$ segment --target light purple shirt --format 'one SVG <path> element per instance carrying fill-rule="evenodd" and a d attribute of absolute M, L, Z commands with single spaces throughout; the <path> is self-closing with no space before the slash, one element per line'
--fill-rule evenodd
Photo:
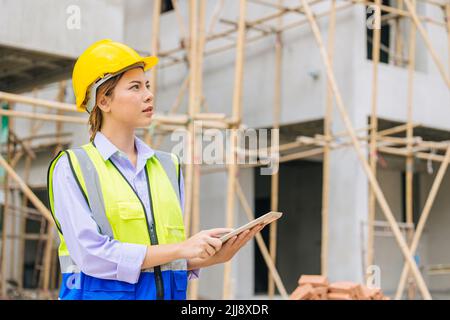
<path fill-rule="evenodd" d="M 147 245 L 127 243 L 112 239 L 108 236 L 100 234 L 96 223 L 92 217 L 92 213 L 83 196 L 72 173 L 68 160 L 67 155 L 63 155 L 58 161 L 54 168 L 53 181 L 54 207 L 55 215 L 61 226 L 70 256 L 83 273 L 99 278 L 124 281 L 130 283 L 136 283 L 139 278 L 142 264 L 145 258 Z M 148 194 L 146 177 L 144 168 L 148 159 L 154 156 L 154 151 L 139 138 L 135 136 L 135 145 L 137 152 L 137 164 L 135 168 L 127 156 L 120 150 L 99 131 L 94 138 L 94 142 L 98 150 L 105 161 L 111 159 L 126 178 L 141 199 L 145 207 L 148 220 L 152 222 L 151 208 Z M 183 209 L 184 207 L 184 182 L 180 168 L 180 198 Z M 198 279 L 199 269 L 189 271 L 189 279 Z"/>

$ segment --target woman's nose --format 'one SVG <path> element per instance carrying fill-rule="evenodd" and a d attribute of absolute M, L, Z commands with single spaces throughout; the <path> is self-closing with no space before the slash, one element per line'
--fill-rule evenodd
<path fill-rule="evenodd" d="M 144 99 L 145 102 L 149 102 L 153 101 L 153 99 L 154 97 L 152 92 L 148 89 L 147 88 L 146 93 Z"/>

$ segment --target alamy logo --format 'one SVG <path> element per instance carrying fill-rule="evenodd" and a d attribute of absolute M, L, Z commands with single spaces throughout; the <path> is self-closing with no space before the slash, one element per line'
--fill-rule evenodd
<path fill-rule="evenodd" d="M 66 26 L 68 30 L 77 30 L 81 29 L 81 10 L 79 6 L 75 5 L 71 5 L 67 7 L 66 12 L 69 16 L 67 18 L 66 22 Z"/>
<path fill-rule="evenodd" d="M 369 14 L 368 19 L 367 17 L 366 24 L 367 28 L 372 30 L 377 29 L 381 29 L 381 9 L 379 6 L 375 5 L 369 5 L 366 10 L 367 14 Z"/>
<path fill-rule="evenodd" d="M 81 279 L 80 275 L 81 275 L 79 268 L 75 265 L 72 265 L 68 267 L 66 271 L 68 273 L 73 273 L 67 278 L 66 283 L 66 287 L 69 289 L 81 289 Z"/>
<path fill-rule="evenodd" d="M 195 137 L 193 141 L 189 141 L 190 137 L 187 130 L 182 129 L 174 130 L 170 136 L 170 141 L 175 143 L 170 152 L 178 155 L 184 164 L 228 165 L 233 164 L 261 166 L 260 175 L 269 175 L 276 174 L 279 169 L 279 129 L 232 129 L 222 130 L 211 128 L 203 129 L 201 121 L 195 121 L 194 126 Z M 189 158 L 190 148 L 195 148 L 195 157 L 192 159 Z M 231 145 L 235 146 L 234 153 Z"/>
<path fill-rule="evenodd" d="M 381 270 L 379 266 L 375 265 L 370 265 L 366 270 L 366 286 L 369 288 L 380 288 L 381 286 Z"/>

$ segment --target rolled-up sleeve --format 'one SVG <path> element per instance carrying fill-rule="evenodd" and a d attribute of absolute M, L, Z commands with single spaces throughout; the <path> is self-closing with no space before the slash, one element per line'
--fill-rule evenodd
<path fill-rule="evenodd" d="M 91 211 L 79 188 L 71 170 L 67 155 L 63 155 L 55 166 L 53 177 L 54 213 L 59 222 L 71 257 L 83 273 L 99 278 L 124 281 L 130 283 L 137 283 L 141 271 L 141 267 L 146 254 L 147 246 L 139 244 L 123 243 L 100 233 Z"/>

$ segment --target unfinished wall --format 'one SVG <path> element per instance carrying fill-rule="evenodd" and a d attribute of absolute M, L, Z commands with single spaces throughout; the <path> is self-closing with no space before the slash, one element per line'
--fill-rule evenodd
<path fill-rule="evenodd" d="M 0 0 L 0 43 L 6 45 L 70 57 L 76 57 L 90 44 L 103 38 L 109 38 L 119 41 L 123 40 L 123 32 L 124 24 L 122 0 L 100 0 L 96 1 L 82 0 L 44 0 L 40 1 L 26 0 Z M 73 28 L 71 17 L 79 12 L 80 16 L 80 28 Z"/>

